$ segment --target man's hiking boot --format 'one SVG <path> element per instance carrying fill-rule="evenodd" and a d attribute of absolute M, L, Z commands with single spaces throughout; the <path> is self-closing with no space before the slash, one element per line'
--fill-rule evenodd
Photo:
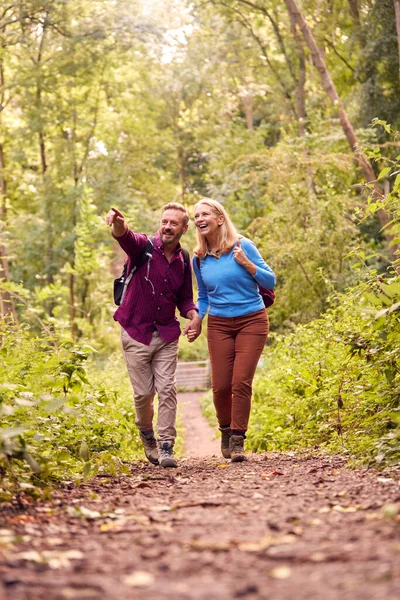
<path fill-rule="evenodd" d="M 221 432 L 221 452 L 223 457 L 227 459 L 231 458 L 231 454 L 229 444 L 230 439 L 231 435 L 231 430 L 229 426 L 225 426 L 227 427 L 218 427 Z"/>
<path fill-rule="evenodd" d="M 173 456 L 173 443 L 166 441 L 161 441 L 159 445 L 159 463 L 161 467 L 166 468 L 170 467 L 174 468 L 178 467 L 176 459 Z"/>
<path fill-rule="evenodd" d="M 154 430 L 147 431 L 149 432 L 144 432 L 140 431 L 140 435 L 141 439 L 144 449 L 146 457 L 152 464 L 157 465 L 159 464 L 159 456 L 156 439 L 154 435 Z"/>
<path fill-rule="evenodd" d="M 247 458 L 244 452 L 244 437 L 240 435 L 231 435 L 230 438 L 229 443 L 231 462 L 239 462 L 247 460 Z"/>

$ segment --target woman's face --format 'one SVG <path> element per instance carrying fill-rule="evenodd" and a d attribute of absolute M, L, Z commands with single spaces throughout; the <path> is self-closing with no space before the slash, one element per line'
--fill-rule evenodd
<path fill-rule="evenodd" d="M 199 232 L 201 236 L 206 237 L 211 236 L 217 232 L 219 228 L 223 223 L 224 219 L 223 215 L 217 213 L 212 207 L 207 204 L 200 203 L 196 208 L 194 217 L 194 221 L 195 225 Z"/>

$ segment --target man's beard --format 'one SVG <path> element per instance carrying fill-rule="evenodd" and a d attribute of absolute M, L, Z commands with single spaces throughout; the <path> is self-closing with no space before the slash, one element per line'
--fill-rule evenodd
<path fill-rule="evenodd" d="M 161 238 L 164 244 L 170 244 L 175 242 L 179 240 L 179 236 L 171 231 L 163 231 L 161 235 Z M 168 237 L 166 240 L 166 236 L 170 236 L 172 237 Z"/>

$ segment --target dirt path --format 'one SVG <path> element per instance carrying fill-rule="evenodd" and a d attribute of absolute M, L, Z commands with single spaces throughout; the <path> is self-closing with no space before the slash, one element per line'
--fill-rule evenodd
<path fill-rule="evenodd" d="M 201 411 L 199 400 L 205 392 L 188 392 L 178 394 L 178 400 L 185 431 L 184 437 L 185 437 L 184 451 L 185 457 L 195 458 L 199 458 L 208 456 L 219 455 L 220 451 L 220 446 L 219 439 L 216 438 L 216 432 L 209 426 L 207 421 Z"/>
<path fill-rule="evenodd" d="M 305 452 L 251 455 L 247 463 L 231 464 L 218 457 L 186 459 L 177 469 L 164 470 L 143 462 L 132 464 L 130 477 L 95 479 L 77 488 L 70 484 L 55 492 L 51 501 L 19 508 L 10 506 L 2 518 L 0 536 L 0 577 L 3 587 L 1 600 L 132 600 L 136 599 L 191 600 L 261 599 L 272 600 L 397 600 L 400 596 L 400 479 L 398 471 L 390 476 L 366 470 L 352 471 L 346 468 L 344 459 Z"/>

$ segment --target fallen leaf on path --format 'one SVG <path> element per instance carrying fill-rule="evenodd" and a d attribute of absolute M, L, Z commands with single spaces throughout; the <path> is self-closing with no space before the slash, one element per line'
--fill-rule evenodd
<path fill-rule="evenodd" d="M 38 520 L 32 515 L 15 515 L 17 516 L 12 517 L 7 520 L 7 522 L 11 524 L 16 523 L 14 524 L 23 523 L 34 523 Z"/>
<path fill-rule="evenodd" d="M 150 507 L 150 511 L 153 512 L 168 512 L 172 510 L 172 507 L 168 505 L 157 505 Z"/>
<path fill-rule="evenodd" d="M 269 473 L 265 473 L 261 475 L 261 477 L 263 480 L 267 479 L 272 476 L 275 476 L 284 475 L 284 473 L 280 471 L 276 470 L 273 471 Z"/>
<path fill-rule="evenodd" d="M 399 504 L 393 503 L 386 505 L 382 507 L 382 512 L 384 517 L 387 518 L 394 518 L 400 515 L 400 502 Z"/>
<path fill-rule="evenodd" d="M 272 536 L 267 534 L 259 540 L 255 542 L 243 542 L 237 543 L 238 549 L 247 552 L 258 552 L 264 550 L 273 546 L 296 543 L 296 535 L 292 535 Z"/>
<path fill-rule="evenodd" d="M 16 540 L 16 536 L 12 530 L 2 529 L 0 531 L 0 547 L 7 547 L 7 546 L 12 544 L 12 542 Z"/>
<path fill-rule="evenodd" d="M 51 569 L 69 568 L 71 560 L 80 560 L 84 558 L 84 554 L 79 550 L 72 549 L 64 551 L 48 551 L 38 552 L 33 550 L 20 553 L 15 555 L 14 558 L 36 563 L 48 565 Z"/>
<path fill-rule="evenodd" d="M 328 559 L 327 555 L 321 552 L 315 552 L 309 556 L 309 560 L 313 562 L 324 562 Z"/>
<path fill-rule="evenodd" d="M 225 502 L 212 500 L 202 500 L 198 501 L 190 501 L 184 502 L 184 501 L 174 504 L 172 508 L 177 509 L 189 507 L 194 507 L 198 506 L 205 507 L 211 507 L 216 506 L 216 507 L 224 505 L 229 505 L 230 503 L 229 502 Z"/>
<path fill-rule="evenodd" d="M 74 507 L 70 506 L 66 506 L 66 510 L 70 517 L 77 518 L 85 518 L 90 520 L 94 520 L 102 517 L 100 512 L 93 510 L 87 508 L 83 506 Z"/>
<path fill-rule="evenodd" d="M 275 568 L 269 573 L 271 577 L 275 578 L 276 579 L 286 579 L 290 577 L 292 572 L 290 567 L 286 565 L 282 565 L 282 566 Z"/>
<path fill-rule="evenodd" d="M 70 600 L 76 599 L 79 600 L 84 600 L 86 599 L 91 600 L 95 600 L 99 598 L 100 588 L 90 588 L 86 587 L 82 588 L 75 588 L 67 587 L 62 589 L 61 593 L 63 599 Z"/>
<path fill-rule="evenodd" d="M 143 571 L 135 571 L 124 578 L 123 583 L 131 587 L 146 587 L 154 583 L 154 577 L 151 573 Z"/>
<path fill-rule="evenodd" d="M 340 506 L 342 505 L 333 505 L 332 510 L 337 512 L 344 513 L 352 513 L 357 512 L 360 508 L 360 506 L 358 505 Z"/>
<path fill-rule="evenodd" d="M 232 547 L 232 543 L 230 541 L 224 542 L 214 542 L 206 540 L 194 540 L 188 543 L 192 549 L 199 550 L 223 551 L 227 551 Z"/>

